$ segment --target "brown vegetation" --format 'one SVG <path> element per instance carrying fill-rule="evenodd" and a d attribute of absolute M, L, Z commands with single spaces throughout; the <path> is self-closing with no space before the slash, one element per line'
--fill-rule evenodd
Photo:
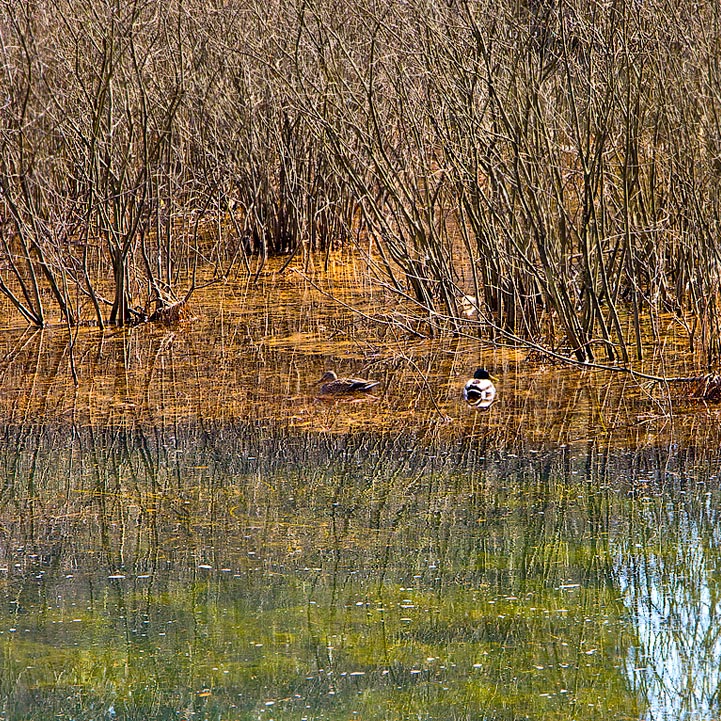
<path fill-rule="evenodd" d="M 269 255 L 329 249 L 332 244 L 356 243 L 375 278 L 396 294 L 423 333 L 465 332 L 539 343 L 581 361 L 631 362 L 659 338 L 656 317 L 671 313 L 710 366 L 721 355 L 719 233 L 721 153 L 721 72 L 718 65 L 721 10 L 712 0 L 695 4 L 693 11 L 669 0 L 590 2 L 471 2 L 464 0 L 340 4 L 265 2 L 144 3 L 128 0 L 93 0 L 23 3 L 0 2 L 0 238 L 0 290 L 30 325 L 44 326 L 51 307 L 70 325 L 86 322 L 123 325 L 142 319 L 142 307 L 168 308 L 193 291 L 196 269 L 219 278 L 238 271 L 255 274 Z M 471 315 L 459 298 L 475 298 Z"/>

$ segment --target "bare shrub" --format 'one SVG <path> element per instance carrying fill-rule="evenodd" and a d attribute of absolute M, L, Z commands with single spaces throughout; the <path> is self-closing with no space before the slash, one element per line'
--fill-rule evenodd
<path fill-rule="evenodd" d="M 537 342 L 575 359 L 630 362 L 658 339 L 657 319 L 669 312 L 687 330 L 689 345 L 713 365 L 721 353 L 719 326 L 719 177 L 721 173 L 721 83 L 717 49 L 721 10 L 710 0 L 687 7 L 665 0 L 641 3 L 463 1 L 329 4 L 314 0 L 146 4 L 121 0 L 39 1 L 31 8 L 5 0 L 0 3 L 2 98 L 0 121 L 0 290 L 30 324 L 44 325 L 51 307 L 70 325 L 93 317 L 98 324 L 137 322 L 146 307 L 170 308 L 194 290 L 199 267 L 206 281 L 236 272 L 258 273 L 269 254 L 293 255 L 355 241 L 376 280 L 391 289 L 426 332 L 467 332 Z M 470 314 L 461 299 L 473 299 Z"/>

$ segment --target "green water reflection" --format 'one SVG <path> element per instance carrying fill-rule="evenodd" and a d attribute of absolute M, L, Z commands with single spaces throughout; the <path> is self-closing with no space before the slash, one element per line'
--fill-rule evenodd
<path fill-rule="evenodd" d="M 1 718 L 6 719 L 354 719 L 570 719 L 713 718 L 718 689 L 719 605 L 716 461 L 697 449 L 602 450 L 594 444 L 514 455 L 486 448 L 480 438 L 437 444 L 408 433 L 333 435 L 291 432 L 263 424 L 188 424 L 164 431 L 91 430 L 62 425 L 4 428 L 1 459 L 0 578 Z"/>

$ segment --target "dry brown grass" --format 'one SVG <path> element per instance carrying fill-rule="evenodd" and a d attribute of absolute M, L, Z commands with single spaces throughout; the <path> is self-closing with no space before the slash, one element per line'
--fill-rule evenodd
<path fill-rule="evenodd" d="M 174 325 L 191 320 L 194 316 L 190 303 L 186 299 L 160 308 L 153 312 L 148 318 L 148 322 L 168 326 Z"/>

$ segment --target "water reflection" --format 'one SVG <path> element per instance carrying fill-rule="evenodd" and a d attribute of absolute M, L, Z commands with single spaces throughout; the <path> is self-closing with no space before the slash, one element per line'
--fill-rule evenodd
<path fill-rule="evenodd" d="M 54 328 L 41 331 L 8 330 L 0 335 L 0 415 L 16 425 L 61 416 L 78 425 L 162 428 L 200 418 L 229 423 L 239 419 L 278 423 L 289 427 L 341 433 L 372 428 L 387 431 L 413 427 L 422 433 L 444 433 L 450 438 L 474 434 L 495 437 L 497 446 L 506 445 L 521 453 L 527 447 L 567 444 L 599 439 L 628 449 L 677 441 L 700 442 L 700 436 L 715 433 L 720 410 L 683 402 L 683 392 L 670 397 L 666 387 L 644 385 L 627 376 L 615 376 L 531 361 L 522 349 L 489 347 L 471 338 L 416 338 L 388 324 L 367 322 L 386 308 L 385 299 L 364 286 L 347 265 L 346 272 L 315 279 L 313 286 L 296 274 L 262 276 L 257 283 L 239 281 L 210 287 L 196 301 L 196 320 L 174 328 L 150 326 L 104 333 L 92 328 L 80 328 L 69 345 L 66 329 Z M 380 380 L 377 402 L 363 404 L 318 402 L 315 381 L 331 366 L 343 375 L 363 375 Z M 499 378 L 497 402 L 485 417 L 464 406 L 459 397 L 464 383 L 477 365 L 484 364 Z M 689 374 L 687 355 L 679 355 L 678 368 L 663 367 L 663 373 Z M 314 289 L 320 283 L 348 305 L 335 305 Z M 359 316 L 350 309 L 359 307 L 365 315 Z"/>
<path fill-rule="evenodd" d="M 617 573 L 623 596 L 638 634 L 638 645 L 630 648 L 627 673 L 634 687 L 648 700 L 647 719 L 713 719 L 718 717 L 721 670 L 721 600 L 718 574 L 719 540 L 716 481 L 707 473 L 686 478 L 683 484 L 675 484 L 674 492 L 656 499 L 644 497 L 633 513 L 634 522 L 629 536 L 618 541 Z"/>
<path fill-rule="evenodd" d="M 0 701 L 4 718 L 234 719 L 607 719 L 710 718 L 715 709 L 719 651 L 716 639 L 717 479 L 718 409 L 688 407 L 628 378 L 600 379 L 588 372 L 530 365 L 518 350 L 479 348 L 476 342 L 402 338 L 390 325 L 357 329 L 357 317 L 346 311 L 321 314 L 308 287 L 268 288 L 221 287 L 195 323 L 176 329 L 146 328 L 106 334 L 83 328 L 71 349 L 60 331 L 3 334 L 0 367 L 0 652 Z M 382 380 L 377 400 L 364 403 L 318 400 L 311 383 L 330 367 Z M 500 376 L 498 401 L 485 414 L 469 409 L 459 396 L 469 372 L 481 362 Z M 364 307 L 373 314 L 373 294 L 366 288 Z"/>
<path fill-rule="evenodd" d="M 626 454 L 597 445 L 513 455 L 478 437 L 449 442 L 409 433 L 333 435 L 308 431 L 292 433 L 271 423 L 180 423 L 167 430 L 78 428 L 64 423 L 3 428 L 0 582 L 5 603 L 0 619 L 1 691 L 9 718 L 45 718 L 56 713 L 90 719 L 112 708 L 117 717 L 300 718 L 471 718 L 616 719 L 708 716 L 714 703 L 717 672 L 715 562 L 717 489 L 710 475 L 697 475 L 709 460 L 700 449 L 671 453 L 657 448 Z M 671 474 L 687 469 L 683 483 Z"/>

